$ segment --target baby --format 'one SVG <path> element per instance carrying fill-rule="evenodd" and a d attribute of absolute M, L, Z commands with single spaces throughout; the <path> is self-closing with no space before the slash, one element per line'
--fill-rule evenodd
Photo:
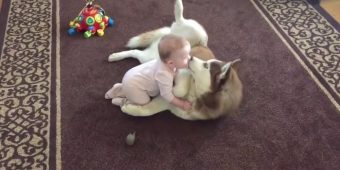
<path fill-rule="evenodd" d="M 138 105 L 144 105 L 150 102 L 151 98 L 160 94 L 167 101 L 183 110 L 191 110 L 191 103 L 185 100 L 175 97 L 172 92 L 174 78 L 178 69 L 187 68 L 188 66 L 188 62 L 191 57 L 189 53 L 191 49 L 190 44 L 186 39 L 173 35 L 167 35 L 162 37 L 159 43 L 158 47 L 160 59 L 155 59 L 137 66 L 127 71 L 123 78 L 122 83 L 116 83 L 105 95 L 105 99 L 112 99 L 112 103 L 116 105 L 121 106 L 123 102 L 127 102 Z"/>

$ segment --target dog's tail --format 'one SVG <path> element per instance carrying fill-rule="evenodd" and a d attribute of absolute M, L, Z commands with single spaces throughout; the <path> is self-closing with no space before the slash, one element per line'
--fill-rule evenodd
<path fill-rule="evenodd" d="M 126 46 L 126 47 L 131 48 L 145 48 L 149 46 L 150 44 L 158 39 L 163 36 L 170 33 L 170 28 L 168 27 L 163 27 L 161 28 L 147 32 L 141 34 L 131 38 L 128 42 Z"/>
<path fill-rule="evenodd" d="M 176 0 L 175 5 L 174 11 L 175 19 L 176 22 L 182 22 L 184 20 L 183 13 L 184 8 L 182 2 L 182 0 Z"/>

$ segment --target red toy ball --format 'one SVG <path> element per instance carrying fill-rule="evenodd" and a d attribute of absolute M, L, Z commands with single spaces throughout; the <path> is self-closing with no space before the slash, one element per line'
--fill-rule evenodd
<path fill-rule="evenodd" d="M 84 36 L 85 38 L 89 38 L 93 35 L 97 34 L 99 36 L 103 36 L 104 34 L 104 30 L 109 26 L 113 26 L 114 22 L 113 19 L 105 15 L 105 12 L 103 8 L 102 8 L 98 5 L 92 5 L 93 0 L 88 0 L 86 5 L 75 19 L 69 23 L 70 29 L 68 30 L 68 34 L 72 36 L 76 34 L 76 32 L 84 32 Z"/>

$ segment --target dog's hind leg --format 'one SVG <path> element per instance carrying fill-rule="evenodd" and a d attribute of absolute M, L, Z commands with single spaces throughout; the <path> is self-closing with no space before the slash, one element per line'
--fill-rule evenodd
<path fill-rule="evenodd" d="M 168 27 L 163 27 L 161 28 L 144 33 L 143 33 L 131 38 L 128 42 L 126 46 L 126 47 L 131 48 L 145 48 L 147 47 L 155 41 L 161 37 L 165 35 L 170 34 L 170 28 Z"/>

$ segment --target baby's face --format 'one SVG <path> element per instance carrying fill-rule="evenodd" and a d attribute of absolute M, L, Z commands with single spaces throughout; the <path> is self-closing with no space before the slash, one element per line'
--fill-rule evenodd
<path fill-rule="evenodd" d="M 187 68 L 188 66 L 188 61 L 189 61 L 191 57 L 189 53 L 190 53 L 191 48 L 190 45 L 188 45 L 183 48 L 175 51 L 171 54 L 170 58 L 171 58 L 172 61 L 173 59 L 174 65 L 175 67 L 179 69 L 183 68 Z"/>

